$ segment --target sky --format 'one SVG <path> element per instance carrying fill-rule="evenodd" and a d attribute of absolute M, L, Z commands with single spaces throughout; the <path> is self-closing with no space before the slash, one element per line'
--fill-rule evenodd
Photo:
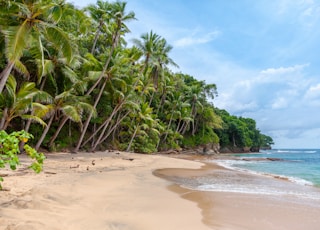
<path fill-rule="evenodd" d="M 254 119 L 262 133 L 271 136 L 276 144 L 272 148 L 320 148 L 320 19 L 320 1 L 316 0 L 239 0 L 235 1 L 219 0 L 127 0 L 127 12 L 134 11 L 137 19 L 127 24 L 131 32 L 127 39 L 138 38 L 144 33 L 152 31 L 166 39 L 169 44 L 173 46 L 170 56 L 180 67 L 174 71 L 190 75 L 209 84 L 216 83 L 219 95 L 212 101 L 216 107 L 227 110 L 230 114 Z M 94 0 L 67 0 L 81 7 L 97 2 Z"/>

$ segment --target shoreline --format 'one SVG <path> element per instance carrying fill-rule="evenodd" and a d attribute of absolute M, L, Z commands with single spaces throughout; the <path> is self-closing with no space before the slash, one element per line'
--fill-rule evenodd
<path fill-rule="evenodd" d="M 320 200 L 318 197 L 316 200 L 303 197 L 298 194 L 288 194 L 286 189 L 296 189 L 300 192 L 311 192 L 316 195 L 320 195 L 320 188 L 313 186 L 301 185 L 274 175 L 252 174 L 249 172 L 227 168 L 215 163 L 206 163 L 209 157 L 195 157 L 196 160 L 206 164 L 199 169 L 194 169 L 190 170 L 173 168 L 156 170 L 155 175 L 173 182 L 179 185 L 170 187 L 168 189 L 178 194 L 183 198 L 194 202 L 202 209 L 203 222 L 208 225 L 212 229 L 230 229 L 234 230 L 243 229 L 257 229 L 266 230 L 291 229 L 295 230 L 306 229 L 315 230 L 319 228 L 320 222 L 317 217 L 320 215 Z M 245 176 L 248 180 L 243 181 L 253 181 L 258 186 L 265 184 L 269 186 L 279 185 L 282 190 L 276 194 L 266 194 L 238 192 L 222 191 L 210 191 L 191 189 L 188 183 L 188 177 L 194 180 L 208 175 L 212 177 L 223 177 L 227 178 L 224 182 L 232 182 L 235 178 L 241 182 Z M 185 156 L 188 158 L 194 158 L 191 156 Z"/>
<path fill-rule="evenodd" d="M 0 229 L 7 230 L 36 229 L 47 229 L 51 230 L 62 229 L 72 230 L 79 229 L 135 230 L 170 229 L 202 230 L 211 229 L 225 230 L 260 229 L 264 230 L 293 229 L 318 229 L 319 224 L 320 206 L 319 201 L 309 203 L 294 196 L 272 196 L 260 194 L 249 194 L 192 190 L 181 185 L 181 180 L 191 181 L 198 177 L 205 177 L 211 175 L 223 178 L 225 172 L 228 179 L 234 179 L 245 178 L 250 181 L 265 183 L 273 181 L 287 185 L 294 183 L 279 179 L 260 176 L 228 169 L 213 163 L 208 164 L 203 162 L 209 158 L 205 156 L 183 155 L 148 155 L 119 152 L 109 152 L 85 153 L 73 154 L 63 153 L 47 154 L 43 173 L 37 174 L 23 168 L 16 171 L 0 170 L 0 173 L 11 174 L 4 178 L 3 186 L 6 190 L 0 192 Z"/>

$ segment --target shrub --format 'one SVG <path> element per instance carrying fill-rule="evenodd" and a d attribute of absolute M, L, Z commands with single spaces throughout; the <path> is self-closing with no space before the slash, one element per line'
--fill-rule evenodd
<path fill-rule="evenodd" d="M 0 132 L 0 168 L 4 168 L 8 165 L 11 170 L 15 170 L 20 163 L 18 155 L 20 152 L 19 147 L 19 143 L 22 142 L 26 143 L 30 139 L 34 137 L 32 135 L 24 131 L 13 132 L 9 134 L 2 130 Z M 39 153 L 33 148 L 27 144 L 24 144 L 24 149 L 26 153 L 30 158 L 34 160 L 29 167 L 37 173 L 42 172 L 42 167 L 45 156 L 41 153 Z M 0 182 L 4 180 L 0 177 Z M 0 183 L 0 191 L 2 188 Z"/>

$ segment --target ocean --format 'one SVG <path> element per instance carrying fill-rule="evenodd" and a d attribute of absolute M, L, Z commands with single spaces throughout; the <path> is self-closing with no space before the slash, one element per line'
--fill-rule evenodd
<path fill-rule="evenodd" d="M 288 179 L 293 182 L 304 185 L 312 185 L 320 187 L 320 149 L 276 149 L 272 150 L 261 151 L 260 153 L 252 154 L 235 154 L 234 156 L 238 156 L 240 160 L 220 162 L 223 166 L 229 167 L 248 170 L 252 173 L 257 173 L 277 175 Z"/>
<path fill-rule="evenodd" d="M 314 201 L 320 201 L 320 150 L 316 149 L 312 150 L 308 149 L 272 149 L 274 150 L 261 151 L 260 153 L 242 154 L 233 154 L 226 157 L 222 156 L 217 159 L 207 161 L 213 162 L 231 170 L 220 169 L 211 171 L 203 175 L 195 176 L 191 178 L 185 178 L 175 181 L 182 186 L 194 190 L 220 192 L 226 192 L 261 195 L 268 195 L 276 197 L 284 197 L 295 200 L 307 199 L 311 203 Z"/>

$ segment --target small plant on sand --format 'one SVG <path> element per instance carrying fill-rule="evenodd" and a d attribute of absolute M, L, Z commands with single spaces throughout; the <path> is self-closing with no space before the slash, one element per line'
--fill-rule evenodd
<path fill-rule="evenodd" d="M 34 137 L 32 135 L 24 131 L 13 132 L 9 134 L 2 130 L 0 132 L 0 168 L 4 168 L 7 166 L 9 166 L 11 170 L 15 170 L 20 163 L 18 155 L 20 152 L 19 147 L 19 143 L 22 142 L 26 143 L 30 139 Z M 29 167 L 29 168 L 33 169 L 38 174 L 42 169 L 43 162 L 46 157 L 41 153 L 39 153 L 33 148 L 27 144 L 24 144 L 24 149 L 26 153 L 30 158 L 34 160 Z M 4 181 L 2 177 L 0 177 L 0 182 Z M 0 184 L 0 190 L 2 190 L 1 183 Z"/>

